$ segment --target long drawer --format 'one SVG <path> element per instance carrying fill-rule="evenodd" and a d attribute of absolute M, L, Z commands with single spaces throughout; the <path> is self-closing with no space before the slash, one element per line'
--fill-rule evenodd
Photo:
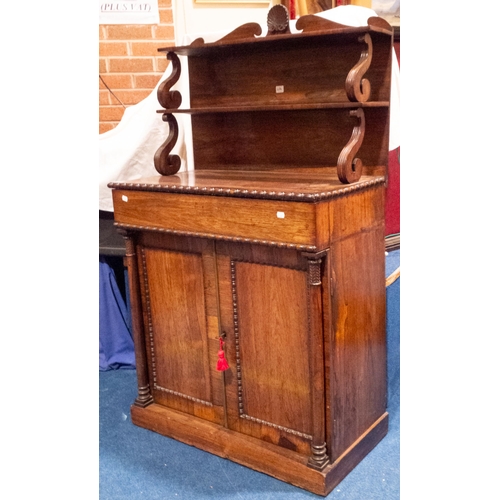
<path fill-rule="evenodd" d="M 316 249 L 327 246 L 329 241 L 328 220 L 328 201 L 316 202 L 306 202 L 254 199 L 203 195 L 138 191 L 122 189 L 114 189 L 113 196 L 116 223 L 134 227 L 188 234 L 202 237 L 225 238 Z"/>

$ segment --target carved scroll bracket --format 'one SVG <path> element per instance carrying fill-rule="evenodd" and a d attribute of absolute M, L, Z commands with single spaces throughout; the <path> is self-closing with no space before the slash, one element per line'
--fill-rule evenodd
<path fill-rule="evenodd" d="M 365 116 L 362 108 L 358 108 L 358 109 L 350 111 L 350 115 L 359 118 L 359 125 L 355 126 L 350 139 L 346 146 L 342 150 L 339 156 L 337 164 L 337 171 L 339 179 L 341 182 L 346 184 L 358 181 L 361 177 L 363 165 L 361 159 L 354 157 L 361 147 L 365 133 Z"/>
<path fill-rule="evenodd" d="M 371 91 L 371 86 L 369 81 L 362 76 L 368 71 L 372 60 L 373 46 L 371 37 L 369 33 L 366 33 L 358 39 L 358 41 L 367 44 L 367 48 L 362 51 L 360 58 L 357 64 L 352 68 L 348 74 L 345 85 L 345 90 L 350 101 L 355 102 L 365 102 L 369 99 Z"/>
<path fill-rule="evenodd" d="M 172 175 L 178 172 L 181 165 L 181 160 L 179 156 L 170 154 L 178 139 L 178 124 L 173 114 L 165 113 L 162 116 L 162 120 L 168 123 L 169 127 L 169 134 L 166 140 L 155 153 L 154 158 L 154 164 L 157 171 L 162 175 Z"/>
<path fill-rule="evenodd" d="M 313 14 L 307 14 L 299 17 L 296 23 L 296 29 L 301 31 L 304 33 L 312 33 L 318 31 L 335 30 L 339 31 L 344 30 L 349 27 L 345 25 L 323 18 Z"/>
<path fill-rule="evenodd" d="M 175 109 L 179 108 L 182 102 L 182 95 L 177 91 L 170 91 L 171 87 L 179 80 L 181 71 L 181 66 L 179 58 L 174 52 L 168 52 L 166 58 L 172 62 L 172 72 L 168 78 L 159 85 L 157 92 L 157 97 L 161 106 L 166 109 Z"/>
<path fill-rule="evenodd" d="M 228 42 L 242 40 L 249 38 L 253 38 L 262 34 L 262 29 L 259 23 L 251 22 L 238 27 L 227 35 L 219 40 L 219 42 Z M 195 40 L 191 46 L 197 41 Z"/>

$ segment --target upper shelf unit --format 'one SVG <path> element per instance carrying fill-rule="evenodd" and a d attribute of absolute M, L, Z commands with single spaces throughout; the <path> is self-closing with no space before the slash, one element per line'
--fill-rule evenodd
<path fill-rule="evenodd" d="M 364 27 L 349 27 L 313 15 L 303 16 L 296 23 L 298 33 L 290 34 L 286 9 L 278 4 L 269 11 L 267 34 L 263 37 L 258 23 L 245 24 L 216 42 L 206 44 L 201 37 L 188 46 L 161 48 L 173 65 L 171 74 L 158 88 L 158 97 L 164 121 L 170 124 L 170 135 L 154 157 L 157 170 L 164 175 L 175 173 L 181 162 L 170 154 L 177 138 L 177 124 L 174 113 L 188 113 L 192 115 L 195 169 L 275 168 L 313 165 L 338 166 L 341 182 L 355 182 L 359 177 L 360 159 L 352 157 L 351 151 L 364 149 L 363 164 L 383 167 L 387 160 L 389 109 L 393 34 L 390 25 L 380 17 L 372 17 Z M 171 89 L 180 77 L 181 65 L 178 55 L 188 57 L 190 106 L 181 108 L 182 98 L 179 92 Z M 284 138 L 272 142 L 267 135 Z M 342 174 L 341 164 L 345 164 L 346 173 Z"/>

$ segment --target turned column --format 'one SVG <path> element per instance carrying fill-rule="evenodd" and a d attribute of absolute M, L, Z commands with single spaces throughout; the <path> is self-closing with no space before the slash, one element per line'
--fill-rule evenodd
<path fill-rule="evenodd" d="M 138 388 L 138 396 L 133 404 L 143 408 L 153 403 L 149 382 L 145 345 L 144 330 L 142 320 L 143 316 L 142 311 L 140 293 L 140 288 L 135 247 L 135 243 L 131 232 L 119 229 L 118 232 L 125 238 L 126 254 L 125 256 L 128 273 L 132 322 L 132 332 L 134 343 L 136 362 L 136 369 Z"/>
<path fill-rule="evenodd" d="M 329 458 L 327 454 L 325 432 L 325 386 L 324 343 L 322 313 L 321 266 L 322 260 L 328 250 L 317 253 L 303 253 L 308 262 L 308 284 L 309 342 L 310 375 L 311 383 L 311 402 L 313 427 L 312 431 L 311 454 L 308 463 L 309 467 L 319 470 L 323 469 L 329 462 Z"/>

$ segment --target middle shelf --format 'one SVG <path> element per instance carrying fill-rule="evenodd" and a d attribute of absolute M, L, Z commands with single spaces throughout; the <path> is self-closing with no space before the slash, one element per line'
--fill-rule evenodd
<path fill-rule="evenodd" d="M 247 104 L 224 106 L 219 106 L 173 109 L 159 109 L 156 113 L 177 113 L 194 114 L 217 113 L 261 112 L 262 111 L 285 111 L 308 110 L 335 109 L 377 108 L 389 107 L 389 101 L 373 101 L 363 103 L 351 102 L 301 103 L 277 103 L 261 104 L 257 105 Z"/>
<path fill-rule="evenodd" d="M 261 168 L 291 165 L 314 166 L 338 166 L 339 178 L 348 183 L 357 181 L 364 167 L 373 167 L 387 164 L 390 107 L 387 102 L 376 101 L 367 103 L 330 103 L 326 105 L 308 104 L 291 104 L 272 107 L 256 106 L 225 109 L 221 107 L 184 110 L 184 114 L 189 114 L 193 131 L 192 142 L 195 169 L 210 169 L 219 168 L 236 169 L 254 165 Z M 163 175 L 170 175 L 178 171 L 180 164 L 179 157 L 171 153 L 177 141 L 178 127 L 176 116 L 179 110 L 163 111 L 162 119 L 168 123 L 170 132 L 168 138 L 155 156 L 156 170 Z"/>

